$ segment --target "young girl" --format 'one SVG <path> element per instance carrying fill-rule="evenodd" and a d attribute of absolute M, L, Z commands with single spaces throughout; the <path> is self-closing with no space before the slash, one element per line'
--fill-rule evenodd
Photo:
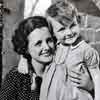
<path fill-rule="evenodd" d="M 70 86 L 69 91 L 71 94 L 72 95 L 70 99 L 68 100 L 100 100 L 100 94 L 99 96 L 100 90 L 100 78 L 99 61 L 99 56 L 97 52 L 97 51 L 84 41 L 80 35 L 80 29 L 79 25 L 80 19 L 79 21 L 80 17 L 78 15 L 77 10 L 71 3 L 67 2 L 68 3 L 62 2 L 57 2 L 57 3 L 48 8 L 47 13 L 48 20 L 51 21 L 52 24 L 54 28 L 55 37 L 56 36 L 58 40 L 56 57 L 55 58 L 55 63 L 60 66 L 61 64 L 65 64 L 65 65 L 67 69 L 68 74 L 67 81 L 67 86 Z M 90 75 L 92 79 L 94 84 L 94 88 L 95 94 L 94 93 L 95 98 L 92 97 L 89 91 L 87 91 L 87 89 L 80 88 L 80 81 L 81 73 L 85 74 L 84 70 L 87 70 Z"/>

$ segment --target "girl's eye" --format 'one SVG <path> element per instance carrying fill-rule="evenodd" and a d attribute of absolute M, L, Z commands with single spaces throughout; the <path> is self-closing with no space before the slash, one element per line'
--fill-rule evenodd
<path fill-rule="evenodd" d="M 63 27 L 61 28 L 56 32 L 59 32 L 65 30 L 65 27 Z"/>
<path fill-rule="evenodd" d="M 73 22 L 70 26 L 69 28 L 71 28 L 75 26 L 77 24 Z"/>
<path fill-rule="evenodd" d="M 39 40 L 35 45 L 36 46 L 41 46 L 42 42 L 42 41 Z"/>

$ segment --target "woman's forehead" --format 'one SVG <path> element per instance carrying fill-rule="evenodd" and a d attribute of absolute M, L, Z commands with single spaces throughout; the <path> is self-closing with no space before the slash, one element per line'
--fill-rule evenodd
<path fill-rule="evenodd" d="M 47 27 L 40 27 L 42 28 L 37 28 L 31 32 L 29 36 L 28 35 L 28 39 L 32 40 L 43 39 L 51 36 L 51 35 Z"/>

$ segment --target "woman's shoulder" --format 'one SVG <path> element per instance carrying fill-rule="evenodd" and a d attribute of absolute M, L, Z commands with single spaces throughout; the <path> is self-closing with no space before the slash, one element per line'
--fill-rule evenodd
<path fill-rule="evenodd" d="M 7 72 L 5 79 L 4 77 L 4 81 L 7 80 L 5 81 L 9 80 L 8 81 L 18 82 L 19 80 L 19 82 L 27 78 L 28 76 L 29 78 L 29 74 L 27 74 L 27 75 L 19 72 L 17 66 L 16 66 L 12 67 L 12 68 L 9 72 L 8 74 Z"/>
<path fill-rule="evenodd" d="M 11 100 L 9 99 L 13 100 L 17 100 L 15 98 L 17 97 L 15 96 L 19 94 L 17 94 L 18 92 L 22 94 L 22 92 L 26 89 L 27 89 L 28 86 L 30 86 L 30 82 L 29 84 L 30 80 L 28 73 L 27 75 L 25 75 L 23 74 L 18 72 L 17 67 L 18 66 L 14 67 L 8 72 L 10 73 L 7 73 L 2 83 L 0 91 L 0 100 L 9 100 L 7 99 Z M 13 97 L 14 99 L 12 99 Z"/>
<path fill-rule="evenodd" d="M 19 78 L 20 75 L 22 78 L 22 74 L 18 72 L 17 66 L 16 66 L 12 67 L 12 69 L 7 73 L 6 78 L 8 76 L 12 78 Z"/>
<path fill-rule="evenodd" d="M 15 96 L 16 93 L 19 85 L 17 84 L 20 84 L 20 79 L 19 74 L 17 70 L 17 67 L 13 67 L 9 72 L 10 73 L 7 73 L 3 81 L 2 82 L 0 93 L 0 100 L 1 100 L 2 97 L 2 100 L 6 100 L 8 98 L 13 98 L 11 97 Z M 13 91 L 13 96 L 12 94 Z M 16 91 L 16 92 L 15 93 L 15 91 Z"/>

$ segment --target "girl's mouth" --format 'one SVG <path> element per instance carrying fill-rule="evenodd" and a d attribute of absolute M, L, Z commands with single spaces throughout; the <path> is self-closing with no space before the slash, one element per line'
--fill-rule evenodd
<path fill-rule="evenodd" d="M 68 36 L 64 36 L 63 40 L 64 40 L 68 39 L 66 40 L 70 39 L 69 40 L 74 38 L 77 34 L 78 33 L 73 33 L 72 35 Z"/>

